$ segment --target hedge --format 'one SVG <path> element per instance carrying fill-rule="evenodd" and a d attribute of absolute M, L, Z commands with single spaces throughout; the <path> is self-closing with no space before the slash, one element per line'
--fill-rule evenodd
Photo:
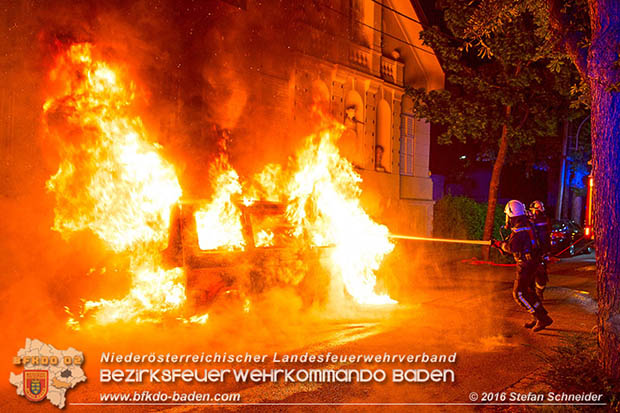
<path fill-rule="evenodd" d="M 468 239 L 481 240 L 486 216 L 487 207 L 487 203 L 479 203 L 470 198 L 462 196 L 454 196 L 446 195 L 437 202 L 434 207 L 433 235 L 436 237 L 462 239 Z M 493 238 L 500 239 L 499 228 L 505 224 L 504 205 L 497 205 L 495 213 L 495 218 Z"/>

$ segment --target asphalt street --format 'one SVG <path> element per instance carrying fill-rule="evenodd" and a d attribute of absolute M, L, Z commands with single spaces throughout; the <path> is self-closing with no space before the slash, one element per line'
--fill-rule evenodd
<path fill-rule="evenodd" d="M 485 406 L 471 405 L 472 394 L 499 393 L 518 389 L 544 367 L 539 355 L 558 343 L 563 335 L 573 332 L 591 333 L 595 323 L 596 284 L 593 255 L 585 255 L 554 263 L 550 268 L 550 283 L 543 302 L 554 320 L 553 325 L 541 332 L 535 333 L 521 326 L 529 317 L 513 300 L 511 294 L 514 268 L 455 262 L 430 268 L 424 273 L 409 274 L 407 283 L 402 283 L 398 296 L 400 303 L 391 307 L 359 309 L 349 316 L 302 317 L 301 313 L 273 312 L 261 314 L 259 308 L 253 310 L 254 315 L 219 321 L 218 314 L 211 315 L 207 326 L 181 329 L 165 326 L 150 330 L 126 330 L 123 335 L 102 333 L 94 340 L 81 340 L 76 332 L 74 347 L 86 348 L 87 362 L 84 367 L 89 380 L 67 393 L 67 411 L 104 411 L 109 412 L 142 411 L 189 412 L 221 410 L 259 411 L 298 411 L 335 410 L 374 411 L 378 409 L 429 411 L 478 411 Z M 152 351 L 205 352 L 268 354 L 266 363 L 220 363 L 206 368 L 383 369 L 389 378 L 383 382 L 353 383 L 320 383 L 296 382 L 238 383 L 232 380 L 213 384 L 131 384 L 99 383 L 100 368 L 136 368 L 135 365 L 106 366 L 98 360 L 101 352 L 115 350 L 125 354 L 137 340 Z M 132 392 L 145 390 L 171 392 L 240 393 L 240 404 L 198 405 L 83 405 L 78 403 L 99 403 L 101 392 Z M 317 364 L 299 363 L 273 363 L 273 352 L 280 354 L 392 355 L 423 354 L 457 354 L 455 363 L 410 363 L 397 361 L 388 363 L 329 362 Z M 401 369 L 453 369 L 455 381 L 398 383 L 391 381 L 393 371 Z M 17 395 L 6 380 L 4 387 L 0 411 L 57 411 L 48 401 L 34 405 Z M 172 342 L 163 335 L 172 331 L 176 337 Z"/>

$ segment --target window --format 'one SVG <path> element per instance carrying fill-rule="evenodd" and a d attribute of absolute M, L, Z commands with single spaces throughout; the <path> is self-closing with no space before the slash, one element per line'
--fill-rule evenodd
<path fill-rule="evenodd" d="M 377 107 L 376 143 L 375 148 L 375 169 L 380 171 L 391 172 L 391 167 L 392 161 L 391 156 L 392 152 L 391 137 L 392 123 L 391 125 L 392 113 L 389 105 L 385 99 L 381 99 Z"/>
<path fill-rule="evenodd" d="M 412 116 L 403 114 L 401 124 L 400 154 L 400 174 L 412 176 L 413 174 L 414 141 L 414 119 Z"/>

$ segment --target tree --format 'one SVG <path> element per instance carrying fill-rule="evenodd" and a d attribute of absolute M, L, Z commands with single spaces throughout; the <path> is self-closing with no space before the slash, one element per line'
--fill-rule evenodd
<path fill-rule="evenodd" d="M 610 377 L 620 380 L 620 118 L 620 3 L 616 0 L 510 0 L 490 1 L 484 0 L 476 5 L 477 10 L 470 22 L 467 37 L 482 50 L 486 49 L 486 42 L 506 29 L 512 17 L 528 13 L 533 14 L 538 34 L 546 40 L 541 46 L 551 48 L 556 52 L 567 56 L 580 73 L 583 87 L 579 88 L 588 92 L 591 111 L 592 165 L 595 184 L 593 201 L 595 208 L 595 247 L 597 252 L 596 265 L 598 291 L 598 336 L 601 366 Z M 560 56 L 555 62 L 562 62 Z"/>
<path fill-rule="evenodd" d="M 508 159 L 520 159 L 518 155 L 526 149 L 530 149 L 537 140 L 559 137 L 560 121 L 568 116 L 570 81 L 575 72 L 569 67 L 560 67 L 554 77 L 548 67 L 550 57 L 537 46 L 543 40 L 532 34 L 536 28 L 532 16 L 524 14 L 514 16 L 511 22 L 504 24 L 502 32 L 485 38 L 485 48 L 471 47 L 468 25 L 477 9 L 466 2 L 450 0 L 443 2 L 445 28 L 426 28 L 421 35 L 425 43 L 432 47 L 442 63 L 446 76 L 447 90 L 426 92 L 422 89 L 411 89 L 407 92 L 413 98 L 415 115 L 445 127 L 445 131 L 439 137 L 440 142 L 447 143 L 456 140 L 463 142 L 477 142 L 494 160 L 489 190 L 488 205 L 482 239 L 491 239 L 502 170 Z M 488 255 L 488 248 L 483 252 Z"/>

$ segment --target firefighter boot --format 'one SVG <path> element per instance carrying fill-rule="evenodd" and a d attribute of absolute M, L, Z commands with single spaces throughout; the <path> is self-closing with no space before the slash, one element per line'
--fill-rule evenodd
<path fill-rule="evenodd" d="M 534 327 L 535 326 L 537 322 L 537 318 L 532 314 L 531 316 L 531 320 L 524 323 L 524 327 L 529 329 Z"/>
<path fill-rule="evenodd" d="M 533 329 L 534 333 L 540 331 L 544 329 L 553 323 L 553 320 L 548 315 L 546 310 L 541 306 L 540 307 L 536 309 L 535 316 L 537 320 L 537 321 Z"/>

